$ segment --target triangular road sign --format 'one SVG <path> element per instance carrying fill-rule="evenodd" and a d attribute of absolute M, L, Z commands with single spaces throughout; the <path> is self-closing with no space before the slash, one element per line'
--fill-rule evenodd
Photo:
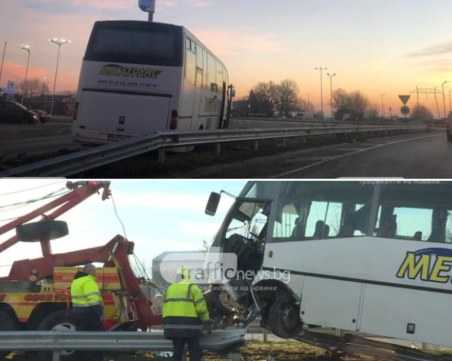
<path fill-rule="evenodd" d="M 410 98 L 410 95 L 399 95 L 399 97 L 403 104 L 406 105 L 406 104 Z"/>

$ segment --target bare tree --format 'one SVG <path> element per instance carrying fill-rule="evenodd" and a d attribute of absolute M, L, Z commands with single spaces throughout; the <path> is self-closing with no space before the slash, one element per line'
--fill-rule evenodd
<path fill-rule="evenodd" d="M 279 86 L 279 95 L 277 99 L 277 103 L 279 104 L 279 110 L 280 114 L 287 115 L 292 111 L 296 110 L 298 106 L 297 97 L 298 91 L 298 87 L 295 81 L 288 79 L 283 80 Z"/>
<path fill-rule="evenodd" d="M 367 98 L 360 91 L 356 91 L 349 93 L 342 89 L 339 89 L 334 92 L 333 97 L 334 108 L 336 109 L 335 118 L 341 120 L 345 118 L 356 120 L 361 120 L 365 118 L 366 112 L 369 108 L 369 102 Z"/>
<path fill-rule="evenodd" d="M 274 107 L 274 102 L 273 95 L 274 91 L 273 88 L 273 83 L 265 83 L 261 82 L 250 91 L 250 113 L 258 113 L 262 114 L 271 115 Z"/>
<path fill-rule="evenodd" d="M 34 79 L 29 79 L 25 81 L 23 81 L 18 85 L 18 89 L 22 92 L 24 99 L 29 99 L 35 96 L 40 95 L 44 95 L 49 93 L 49 88 L 47 83 L 37 78 L 32 78 Z"/>
<path fill-rule="evenodd" d="M 263 113 L 270 115 L 276 110 L 282 115 L 288 115 L 289 112 L 298 108 L 298 87 L 295 81 L 287 79 L 278 84 L 271 81 L 267 83 L 260 82 L 250 93 L 250 111 L 256 113 Z"/>
<path fill-rule="evenodd" d="M 433 114 L 432 113 L 426 106 L 422 105 L 419 104 L 414 107 L 411 113 L 411 118 L 417 120 L 433 120 L 434 118 Z"/>

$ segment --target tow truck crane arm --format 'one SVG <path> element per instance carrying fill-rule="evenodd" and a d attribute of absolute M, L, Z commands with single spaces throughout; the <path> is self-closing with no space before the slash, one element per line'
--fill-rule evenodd
<path fill-rule="evenodd" d="M 19 226 L 24 224 L 40 216 L 47 220 L 53 220 L 69 210 L 100 190 L 103 189 L 102 196 L 102 201 L 108 198 L 110 194 L 109 185 L 110 187 L 110 182 L 106 181 L 91 181 L 85 182 L 67 182 L 66 186 L 70 191 L 62 196 L 35 210 L 0 227 L 0 235 L 12 230 Z M 51 254 L 50 240 L 48 236 L 40 239 L 42 252 L 44 256 Z M 17 243 L 19 240 L 17 236 L 14 236 L 0 244 L 0 253 L 4 251 Z M 49 215 L 44 213 L 54 210 Z"/>

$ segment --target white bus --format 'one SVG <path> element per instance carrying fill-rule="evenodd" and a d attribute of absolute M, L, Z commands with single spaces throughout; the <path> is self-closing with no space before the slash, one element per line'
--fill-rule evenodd
<path fill-rule="evenodd" d="M 232 87 L 229 83 L 227 70 L 221 61 L 211 52 L 192 34 L 182 26 L 150 22 L 132 21 L 99 21 L 94 24 L 83 61 L 80 77 L 72 133 L 76 142 L 100 144 L 136 136 L 152 135 L 157 132 L 172 130 L 182 131 L 224 128 L 227 113 L 228 97 L 233 96 Z"/>
<path fill-rule="evenodd" d="M 247 306 L 257 305 L 265 326 L 278 336 L 291 338 L 303 331 L 315 331 L 319 326 L 452 347 L 452 318 L 450 310 L 452 298 L 452 182 L 408 182 L 304 181 L 261 181 L 248 183 L 230 210 L 213 242 L 212 249 L 223 252 L 233 252 L 238 256 L 237 271 L 233 277 L 225 271 L 224 278 L 229 284 L 228 290 L 240 304 Z M 214 215 L 219 198 L 218 193 L 213 193 L 205 212 Z"/>

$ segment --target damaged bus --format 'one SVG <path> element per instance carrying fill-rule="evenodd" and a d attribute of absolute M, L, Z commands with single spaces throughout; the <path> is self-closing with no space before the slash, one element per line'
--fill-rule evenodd
<path fill-rule="evenodd" d="M 224 275 L 223 283 L 227 284 L 228 293 L 240 304 L 251 309 L 257 306 L 263 325 L 280 337 L 293 338 L 303 330 L 315 330 L 324 327 L 452 347 L 452 324 L 449 319 L 452 290 L 452 182 L 378 181 L 251 181 L 245 187 L 234 203 L 213 241 L 212 248 L 219 252 L 232 253 L 237 256 L 236 272 Z M 213 215 L 220 200 L 220 193 L 212 193 L 206 208 L 206 213 Z"/>

